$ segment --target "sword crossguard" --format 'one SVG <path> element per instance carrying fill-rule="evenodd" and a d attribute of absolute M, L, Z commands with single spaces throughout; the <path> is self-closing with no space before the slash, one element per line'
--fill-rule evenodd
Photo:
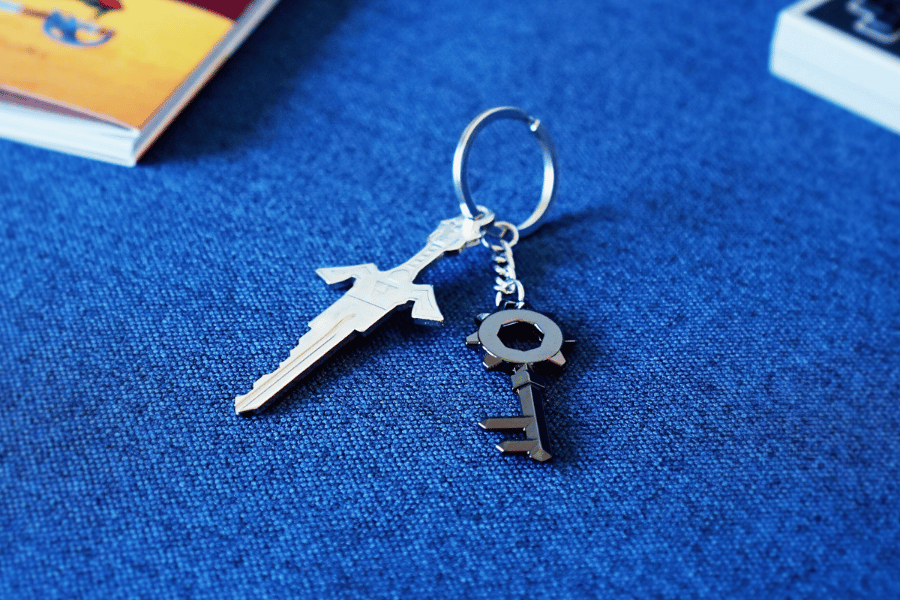
<path fill-rule="evenodd" d="M 415 323 L 420 324 L 442 324 L 444 320 L 443 316 L 438 306 L 432 285 L 421 284 L 416 286 L 411 299 L 414 303 L 411 312 L 411 316 Z"/>
<path fill-rule="evenodd" d="M 367 263 L 352 266 L 334 267 L 326 267 L 317 269 L 316 272 L 327 284 L 332 286 L 339 285 L 345 285 L 352 279 L 356 279 L 361 278 L 367 275 L 372 275 L 378 272 L 377 266 L 372 263 Z"/>
<path fill-rule="evenodd" d="M 315 272 L 328 284 L 334 286 L 346 286 L 354 279 L 353 291 L 347 293 L 359 300 L 371 303 L 382 308 L 413 302 L 411 316 L 417 324 L 441 324 L 444 320 L 431 285 L 425 284 L 416 284 L 406 280 L 415 274 L 400 268 L 383 273 L 372 263 L 351 266 L 319 268 Z"/>

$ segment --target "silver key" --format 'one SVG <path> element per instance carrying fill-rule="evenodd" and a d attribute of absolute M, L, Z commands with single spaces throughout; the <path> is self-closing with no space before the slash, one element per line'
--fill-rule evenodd
<path fill-rule="evenodd" d="M 413 283 L 414 279 L 423 271 L 444 256 L 457 253 L 478 243 L 482 238 L 484 229 L 493 223 L 494 215 L 485 209 L 482 214 L 473 219 L 462 216 L 442 221 L 436 230 L 429 236 L 427 246 L 402 265 L 382 272 L 373 264 L 318 269 L 316 273 L 331 285 L 344 284 L 353 279 L 353 285 L 342 297 L 309 323 L 310 331 L 302 336 L 288 358 L 273 372 L 260 378 L 248 394 L 235 397 L 235 408 L 238 415 L 256 411 L 282 394 L 294 383 L 324 361 L 347 342 L 360 334 L 365 335 L 372 331 L 393 312 L 412 303 L 411 317 L 418 323 L 444 322 L 431 285 Z"/>

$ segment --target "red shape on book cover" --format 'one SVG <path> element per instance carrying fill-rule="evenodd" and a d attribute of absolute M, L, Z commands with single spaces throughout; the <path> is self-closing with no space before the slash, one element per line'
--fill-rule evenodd
<path fill-rule="evenodd" d="M 247 0 L 180 0 L 185 3 L 196 6 L 221 15 L 233 20 L 237 19 L 251 2 Z"/>
<path fill-rule="evenodd" d="M 105 12 L 117 10 L 121 10 L 123 7 L 121 3 L 117 0 L 80 0 L 85 4 L 97 10 L 97 17 L 102 16 Z"/>

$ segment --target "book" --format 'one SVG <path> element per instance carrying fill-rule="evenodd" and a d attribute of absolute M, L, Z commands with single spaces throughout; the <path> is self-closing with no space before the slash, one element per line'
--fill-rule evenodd
<path fill-rule="evenodd" d="M 803 0 L 785 9 L 779 14 L 772 42 L 770 68 L 774 74 L 900 134 L 900 3 L 895 0 Z"/>
<path fill-rule="evenodd" d="M 0 136 L 16 141 L 132 167 L 149 146 L 278 1 L 275 0 L 0 0 Z"/>

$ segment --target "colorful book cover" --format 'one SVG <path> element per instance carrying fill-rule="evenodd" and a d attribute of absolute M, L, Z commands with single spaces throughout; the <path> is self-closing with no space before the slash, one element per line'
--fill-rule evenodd
<path fill-rule="evenodd" d="M 188 79 L 197 76 L 196 70 L 215 50 L 255 2 L 244 0 L 0 0 L 0 99 L 7 104 L 109 123 L 133 130 L 143 129 Z M 262 15 L 275 4 L 271 0 Z M 208 67 L 210 73 L 217 63 Z"/>

